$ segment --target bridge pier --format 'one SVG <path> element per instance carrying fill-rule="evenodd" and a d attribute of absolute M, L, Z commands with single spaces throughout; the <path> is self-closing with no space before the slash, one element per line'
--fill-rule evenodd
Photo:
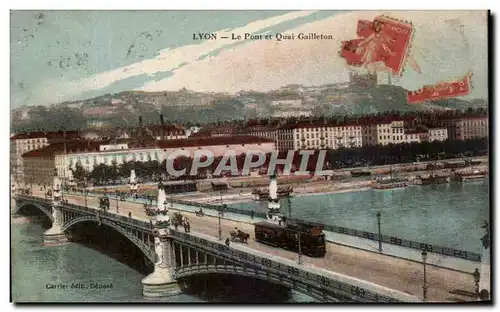
<path fill-rule="evenodd" d="M 176 279 L 174 278 L 175 262 L 175 255 L 172 236 L 171 238 L 169 234 L 170 219 L 167 213 L 166 202 L 164 199 L 165 195 L 160 184 L 157 201 L 158 205 L 158 209 L 156 213 L 156 220 L 153 232 L 155 245 L 156 260 L 153 273 L 142 279 L 143 289 L 143 296 L 146 298 L 159 298 L 173 296 L 182 293 Z"/>
<path fill-rule="evenodd" d="M 51 228 L 47 230 L 44 234 L 44 245 L 56 245 L 63 244 L 68 242 L 67 236 L 62 229 L 62 225 L 61 210 L 55 205 L 53 205 L 53 214 L 54 220 Z"/>
<path fill-rule="evenodd" d="M 53 181 L 52 204 L 52 212 L 53 220 L 52 227 L 44 233 L 44 244 L 49 245 L 54 245 L 63 244 L 68 241 L 66 235 L 62 229 L 63 222 L 62 214 L 61 210 L 59 206 L 61 202 L 61 183 L 57 175 L 56 170 Z"/>
<path fill-rule="evenodd" d="M 179 285 L 174 277 L 175 261 L 171 238 L 165 237 L 155 237 L 155 249 L 157 252 L 158 259 L 154 266 L 154 272 L 142 279 L 143 289 L 143 296 L 147 298 L 157 298 L 173 296 L 181 293 Z"/>

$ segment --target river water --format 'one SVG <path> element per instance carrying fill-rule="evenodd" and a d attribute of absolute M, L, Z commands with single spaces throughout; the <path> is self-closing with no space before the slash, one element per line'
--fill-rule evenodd
<path fill-rule="evenodd" d="M 92 248 L 76 243 L 70 243 L 58 246 L 43 246 L 43 232 L 49 228 L 49 223 L 38 220 L 30 221 L 26 218 L 13 217 L 11 229 L 11 247 L 12 301 L 17 302 L 153 302 L 143 298 L 141 280 L 146 275 L 142 273 L 100 251 L 96 248 Z M 253 280 L 245 278 L 216 276 L 209 279 L 209 299 L 201 287 L 201 291 L 194 291 L 190 294 L 183 294 L 167 298 L 160 301 L 167 302 L 185 302 L 189 303 L 216 302 L 315 302 L 312 298 L 294 291 L 284 294 L 278 290 L 268 291 L 268 285 L 261 282 L 255 285 Z M 82 284 L 87 285 L 91 283 L 106 285 L 112 284 L 112 288 L 106 289 L 87 289 L 71 288 L 72 284 Z M 203 277 L 190 281 L 195 287 L 204 284 Z M 68 289 L 57 289 L 49 287 L 60 284 L 68 285 Z"/>
<path fill-rule="evenodd" d="M 378 210 L 382 212 L 382 231 L 387 234 L 481 253 L 479 238 L 484 234 L 480 227 L 483 221 L 489 219 L 489 191 L 488 182 L 475 182 L 465 184 L 456 183 L 432 186 L 412 186 L 405 189 L 378 191 L 373 190 L 325 195 L 296 196 L 292 199 L 291 212 L 293 217 L 375 232 L 377 224 L 375 215 Z M 46 222 L 38 221 L 26 222 L 25 218 L 12 217 L 11 233 L 12 299 L 17 302 L 150 302 L 142 298 L 142 289 L 141 280 L 145 275 L 133 269 L 126 264 L 112 258 L 105 253 L 78 243 L 70 243 L 60 246 L 43 246 L 43 233 L 50 225 Z M 257 297 L 265 301 L 305 302 L 313 299 L 292 291 L 286 296 L 266 296 L 246 288 L 235 291 L 235 285 L 251 283 L 247 280 L 229 281 L 233 286 L 214 288 L 209 299 L 197 293 L 189 295 L 185 294 L 168 298 L 167 302 L 205 302 L 209 301 L 250 302 Z M 46 285 L 62 283 L 66 284 L 90 283 L 113 284 L 112 289 L 48 289 Z M 264 203 L 253 203 L 234 204 L 230 206 L 248 209 L 264 209 Z M 283 203 L 285 211 L 287 205 Z"/>
<path fill-rule="evenodd" d="M 385 190 L 366 190 L 353 192 L 324 195 L 304 195 L 292 197 L 290 210 L 293 218 L 301 219 L 377 233 L 378 229 L 376 213 L 381 211 L 381 230 L 383 234 L 448 247 L 474 252 L 481 253 L 482 249 L 480 239 L 485 233 L 482 227 L 484 220 L 489 220 L 489 188 L 488 181 L 471 182 L 421 186 L 415 185 L 403 189 Z M 231 204 L 230 207 L 264 212 L 267 206 L 267 202 L 252 202 L 246 203 Z M 288 201 L 284 198 L 281 202 L 282 213 L 289 214 Z"/>

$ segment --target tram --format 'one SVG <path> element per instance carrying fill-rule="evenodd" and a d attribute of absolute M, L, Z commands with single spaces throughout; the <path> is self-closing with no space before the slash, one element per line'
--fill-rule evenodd
<path fill-rule="evenodd" d="M 299 234 L 300 236 L 300 245 L 301 253 L 311 257 L 324 257 L 326 250 L 325 236 L 322 226 L 299 223 L 295 224 L 291 223 L 285 223 L 284 225 L 280 225 L 268 222 L 259 222 L 254 224 L 255 226 L 255 237 L 256 241 L 269 245 L 296 252 L 299 252 Z"/>

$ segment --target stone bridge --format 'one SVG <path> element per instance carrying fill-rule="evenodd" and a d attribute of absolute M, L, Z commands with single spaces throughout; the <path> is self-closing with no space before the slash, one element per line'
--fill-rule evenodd
<path fill-rule="evenodd" d="M 324 302 L 420 302 L 421 300 L 411 295 L 309 265 L 299 265 L 294 261 L 269 254 L 241 244 L 234 243 L 228 246 L 214 237 L 195 232 L 185 233 L 177 231 L 172 227 L 162 232 L 155 228 L 152 221 L 129 217 L 80 205 L 32 196 L 22 195 L 14 195 L 16 205 L 13 213 L 21 213 L 23 208 L 30 205 L 42 210 L 52 221 L 52 227 L 44 233 L 44 241 L 48 244 L 57 244 L 67 241 L 65 232 L 76 224 L 83 222 L 93 222 L 113 228 L 135 244 L 154 265 L 154 272 L 143 279 L 143 296 L 148 297 L 162 297 L 178 293 L 182 290 L 183 279 L 190 276 L 204 274 L 231 274 L 252 277 L 288 287 Z"/>

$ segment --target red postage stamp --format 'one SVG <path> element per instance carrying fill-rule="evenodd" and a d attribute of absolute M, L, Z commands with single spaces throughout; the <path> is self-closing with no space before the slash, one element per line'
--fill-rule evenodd
<path fill-rule="evenodd" d="M 380 70 L 390 71 L 394 76 L 401 76 L 411 45 L 411 42 L 414 31 L 412 24 L 408 22 L 404 22 L 383 16 L 378 16 L 372 22 L 365 20 L 358 20 L 357 33 L 361 38 L 342 42 L 341 56 L 346 59 L 348 65 L 371 67 Z"/>
<path fill-rule="evenodd" d="M 471 79 L 472 73 L 470 72 L 462 78 L 458 80 L 449 82 L 441 82 L 435 85 L 426 86 L 416 91 L 407 91 L 407 100 L 409 104 L 417 103 L 422 102 L 426 100 L 435 100 L 451 98 L 468 95 L 472 89 Z"/>

